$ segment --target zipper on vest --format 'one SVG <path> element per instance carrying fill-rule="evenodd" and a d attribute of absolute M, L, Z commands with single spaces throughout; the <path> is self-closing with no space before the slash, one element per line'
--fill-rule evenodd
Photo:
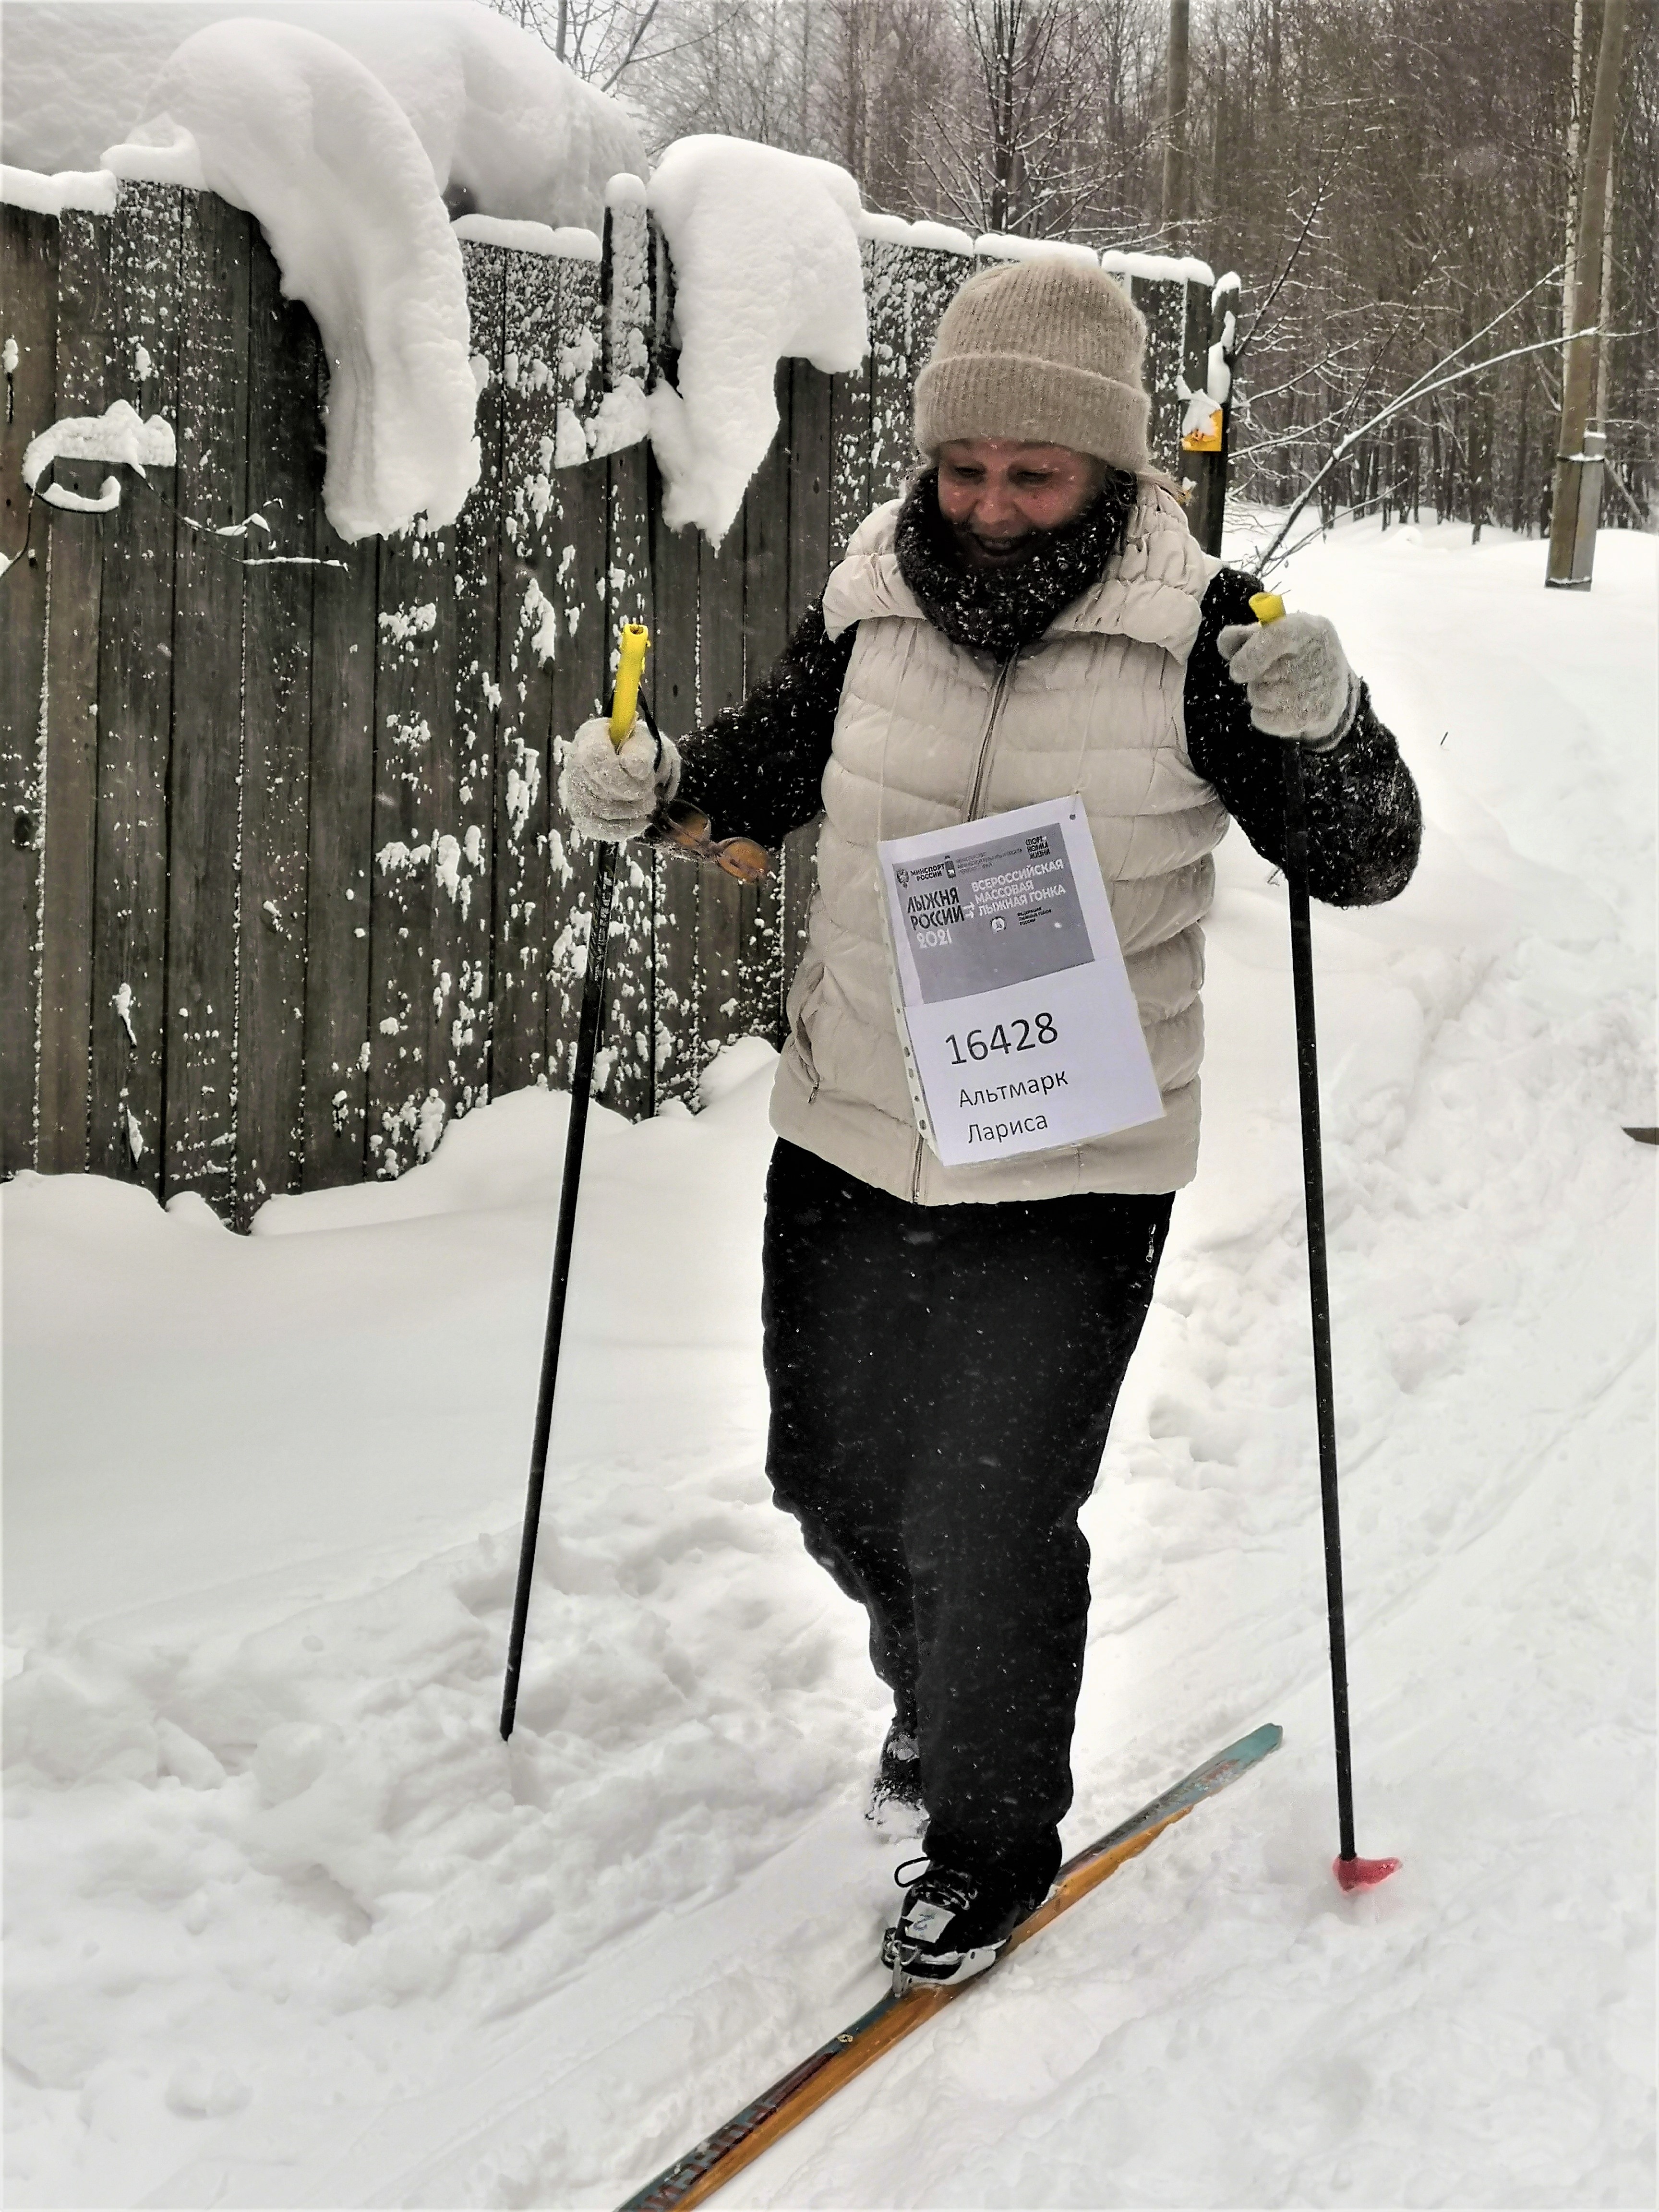
<path fill-rule="evenodd" d="M 964 819 L 975 819 L 981 805 L 997 724 L 1018 655 L 1018 649 L 1000 665 L 993 688 L 978 752 Z M 919 1203 L 924 1163 L 924 1141 L 919 1134 L 915 1140 L 910 1182 L 911 1203 Z"/>
<path fill-rule="evenodd" d="M 976 818 L 983 794 L 994 734 L 1009 684 L 1019 655 L 1018 649 L 1000 665 L 994 685 L 969 799 L 966 819 Z"/>

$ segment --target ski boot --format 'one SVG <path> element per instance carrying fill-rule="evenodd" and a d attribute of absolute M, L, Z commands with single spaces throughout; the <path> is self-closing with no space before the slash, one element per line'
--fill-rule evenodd
<path fill-rule="evenodd" d="M 1015 1929 L 1042 1900 L 979 1881 L 960 1870 L 912 1860 L 896 1875 L 908 1893 L 896 1923 L 886 1931 L 882 1948 L 882 1961 L 892 1970 L 894 1993 L 902 1995 L 913 1988 L 939 1988 L 961 1984 L 985 1972 L 994 1964 Z M 921 1864 L 927 1870 L 907 1880 L 908 1868 Z"/>

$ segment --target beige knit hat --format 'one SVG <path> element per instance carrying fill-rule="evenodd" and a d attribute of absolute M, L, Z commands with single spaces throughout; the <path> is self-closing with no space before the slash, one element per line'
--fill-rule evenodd
<path fill-rule="evenodd" d="M 1141 377 L 1146 325 L 1123 289 L 1103 270 L 1067 257 L 1045 256 L 983 271 L 961 288 L 944 313 L 932 354 L 918 379 L 914 399 L 916 445 L 930 459 L 945 442 L 967 438 L 1001 438 L 1059 445 L 1099 458 L 1129 473 L 1147 469 L 1148 399 Z"/>

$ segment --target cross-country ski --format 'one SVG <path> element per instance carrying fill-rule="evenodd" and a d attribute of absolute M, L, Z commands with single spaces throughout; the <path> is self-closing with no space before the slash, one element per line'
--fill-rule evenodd
<path fill-rule="evenodd" d="M 629 2199 L 619 2212 L 672 2212 L 704 2202 L 766 2148 L 967 1988 L 966 1982 L 933 1989 L 919 1986 L 887 1996 Z M 1206 1798 L 1217 1794 L 1279 1747 L 1283 1731 L 1268 1723 L 1231 1746 L 1060 1868 L 1049 1897 L 1014 1930 L 1006 1948 L 1012 1953 L 1036 1936 Z"/>

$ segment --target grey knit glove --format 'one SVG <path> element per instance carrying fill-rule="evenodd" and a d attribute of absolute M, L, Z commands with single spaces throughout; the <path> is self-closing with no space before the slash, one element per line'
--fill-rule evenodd
<path fill-rule="evenodd" d="M 1326 618 L 1297 611 L 1270 623 L 1231 625 L 1220 630 L 1216 645 L 1234 681 L 1246 686 L 1253 723 L 1265 734 L 1304 744 L 1316 751 L 1331 750 L 1348 733 L 1358 709 L 1359 689 L 1332 623 Z"/>
<path fill-rule="evenodd" d="M 608 718 L 596 717 L 580 725 L 572 737 L 560 779 L 560 797 L 575 828 L 583 837 L 621 843 L 643 833 L 660 803 L 674 797 L 682 771 L 679 756 L 671 739 L 653 737 L 640 719 L 620 750 L 612 745 Z"/>

